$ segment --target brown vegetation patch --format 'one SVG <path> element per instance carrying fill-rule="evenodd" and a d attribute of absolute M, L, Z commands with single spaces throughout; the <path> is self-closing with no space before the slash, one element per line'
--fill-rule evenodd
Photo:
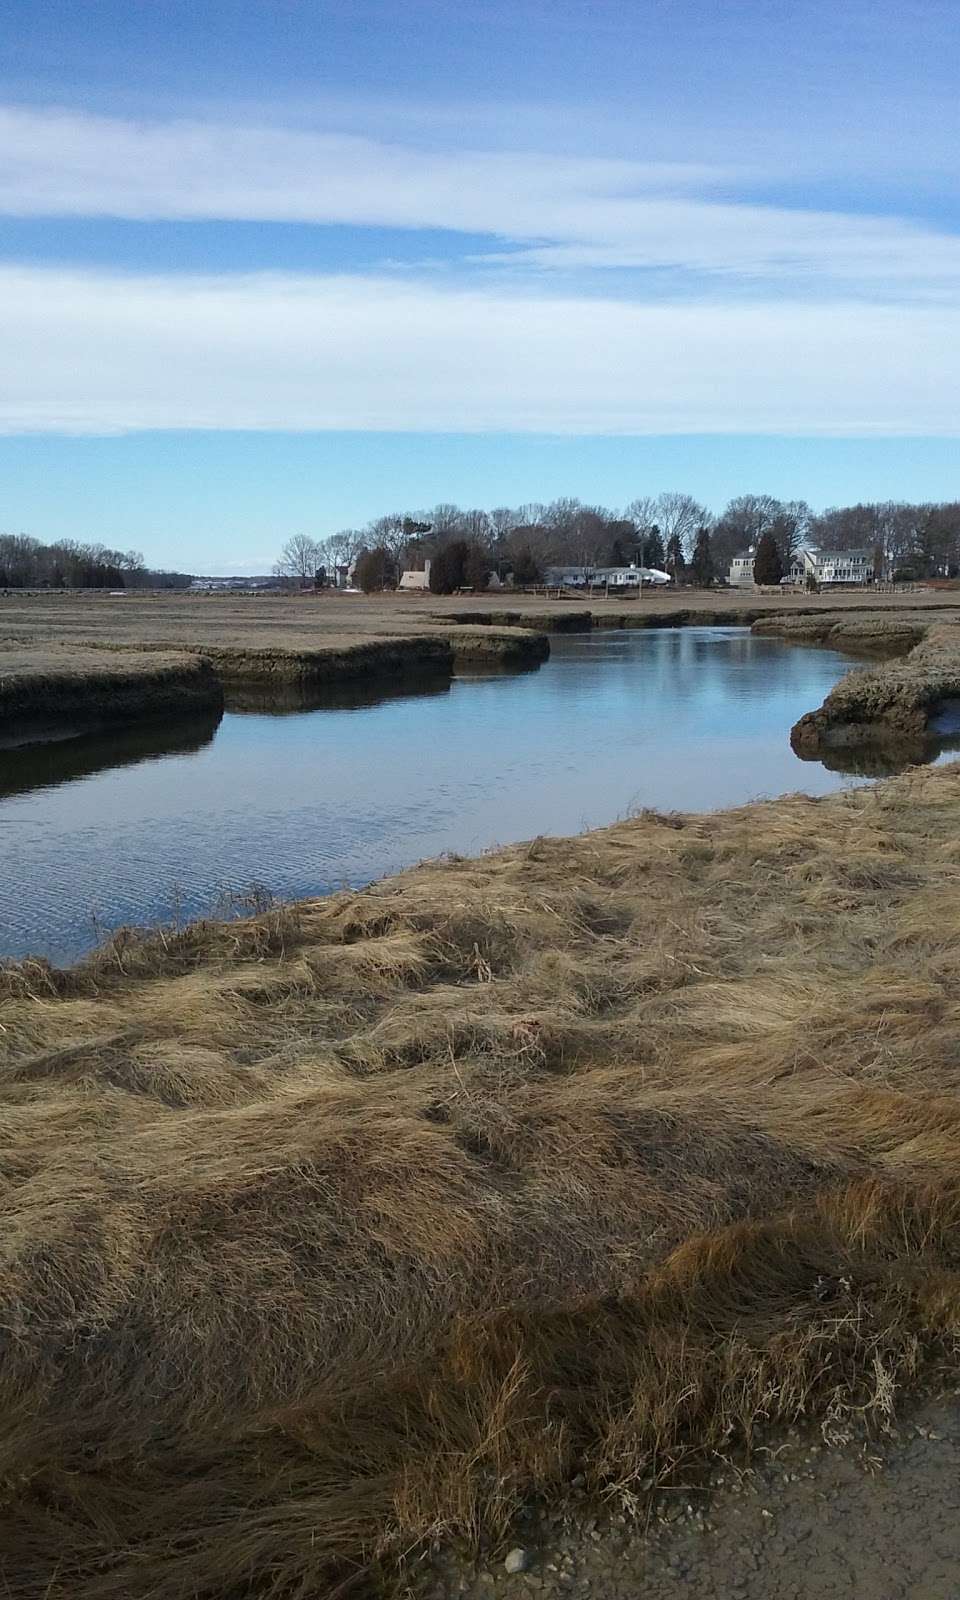
<path fill-rule="evenodd" d="M 873 668 L 852 672 L 839 681 L 820 708 L 804 715 L 792 729 L 791 740 L 794 750 L 803 757 L 818 757 L 822 752 L 866 749 L 901 752 L 901 762 L 924 759 L 931 718 L 941 706 L 960 697 L 960 624 L 954 621 L 930 623 L 907 654 Z M 896 649 L 901 650 L 910 639 L 906 629 L 897 636 Z M 833 644 L 835 632 L 831 630 L 826 640 Z"/>
<path fill-rule="evenodd" d="M 325 1595 L 386 1576 L 425 1538 L 501 1530 L 526 1497 L 558 1493 L 572 1474 L 623 1503 L 746 1441 L 758 1425 L 816 1413 L 835 1423 L 854 1406 L 882 1419 L 896 1387 L 932 1356 L 952 1364 L 960 1325 L 960 1120 L 959 769 L 946 767 L 816 801 L 800 796 L 705 818 L 649 815 L 574 840 L 539 840 L 473 861 L 442 861 L 358 892 L 168 934 L 121 935 L 72 971 L 27 962 L 0 972 L 0 1187 L 6 1212 L 0 1260 L 0 1546 L 5 1590 L 14 1600 Z"/>
<path fill-rule="evenodd" d="M 0 727 L 31 719 L 66 721 L 137 720 L 142 717 L 192 714 L 222 706 L 222 689 L 209 662 L 193 653 L 132 650 L 118 652 L 92 647 L 0 643 Z"/>
<path fill-rule="evenodd" d="M 855 654 L 903 655 L 923 639 L 931 623 L 939 621 L 935 614 L 906 610 L 897 614 L 874 612 L 841 614 L 835 611 L 805 612 L 792 615 L 759 618 L 753 622 L 753 631 L 763 635 L 783 637 L 792 642 L 817 643 Z"/>

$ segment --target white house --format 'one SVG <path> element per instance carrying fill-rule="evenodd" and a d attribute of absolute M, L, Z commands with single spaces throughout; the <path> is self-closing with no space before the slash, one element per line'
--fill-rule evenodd
<path fill-rule="evenodd" d="M 547 568 L 544 581 L 548 587 L 602 589 L 639 589 L 641 585 L 664 586 L 673 582 L 671 575 L 661 570 L 632 565 L 625 567 L 598 567 L 572 566 Z"/>
<path fill-rule="evenodd" d="M 819 587 L 838 585 L 862 585 L 874 582 L 874 552 L 865 548 L 842 551 L 818 551 L 801 546 L 793 554 L 790 573 L 784 581 L 799 586 L 805 585 L 809 576 Z"/>
<path fill-rule="evenodd" d="M 804 587 L 809 577 L 819 586 L 866 584 L 874 581 L 874 557 L 872 551 L 864 549 L 844 551 L 818 551 L 806 546 L 800 546 L 792 553 L 789 573 L 780 580 L 784 586 Z M 754 587 L 755 549 L 751 546 L 747 552 L 733 558 L 729 571 L 729 585 L 737 587 Z"/>
<path fill-rule="evenodd" d="M 863 548 L 838 552 L 819 552 L 817 558 L 817 580 L 821 585 L 838 584 L 865 584 L 874 582 L 874 552 Z"/>
<path fill-rule="evenodd" d="M 818 552 L 808 546 L 798 546 L 792 554 L 790 570 L 781 581 L 785 584 L 801 587 L 805 585 L 809 577 L 818 582 Z"/>
<path fill-rule="evenodd" d="M 735 587 L 754 586 L 754 568 L 755 554 L 754 547 L 751 545 L 746 553 L 736 556 L 732 559 L 728 577 L 729 584 Z"/>

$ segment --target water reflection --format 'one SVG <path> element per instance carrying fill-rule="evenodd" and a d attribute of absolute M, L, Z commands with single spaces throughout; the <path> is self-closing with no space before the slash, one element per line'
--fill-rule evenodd
<path fill-rule="evenodd" d="M 554 636 L 551 657 L 539 670 L 345 685 L 332 692 L 232 690 L 220 727 L 150 728 L 4 757 L 0 798 L 0 954 L 42 954 L 70 960 L 117 924 L 200 914 L 256 881 L 280 896 L 311 894 L 365 882 L 442 851 L 473 852 L 540 833 L 572 833 L 616 819 L 637 806 L 702 810 L 801 788 L 821 794 L 850 780 L 845 774 L 799 761 L 790 749 L 789 730 L 800 715 L 819 703 L 850 663 L 835 654 L 723 628 L 649 630 Z"/>
<path fill-rule="evenodd" d="M 450 694 L 451 680 L 446 670 L 432 672 L 405 673 L 392 680 L 362 678 L 337 684 L 284 683 L 267 684 L 262 681 L 246 683 L 241 680 L 230 680 L 224 688 L 224 710 L 232 714 L 286 716 L 326 710 L 358 710 L 382 705 L 397 700 Z"/>
<path fill-rule="evenodd" d="M 0 751 L 0 799 L 70 783 L 102 772 L 179 754 L 194 752 L 212 744 L 222 715 L 219 711 L 179 720 L 171 724 L 160 722 L 97 731 L 69 739 L 24 745 Z"/>

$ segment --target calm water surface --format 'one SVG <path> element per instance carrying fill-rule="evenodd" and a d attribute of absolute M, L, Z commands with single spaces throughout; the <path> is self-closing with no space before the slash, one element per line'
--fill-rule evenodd
<path fill-rule="evenodd" d="M 833 653 L 756 637 L 742 629 L 714 628 L 597 633 L 553 639 L 551 660 L 535 672 L 358 688 L 317 702 L 291 696 L 281 703 L 259 694 L 232 696 L 223 719 L 173 724 L 0 753 L 0 955 L 42 954 L 61 962 L 75 958 L 119 924 L 201 914 L 257 884 L 282 897 L 312 894 L 367 881 L 443 851 L 470 853 L 542 833 L 567 834 L 615 820 L 637 806 L 705 810 L 799 789 L 820 795 L 853 780 L 796 759 L 789 746 L 789 728 L 801 713 L 817 706 L 851 662 Z"/>

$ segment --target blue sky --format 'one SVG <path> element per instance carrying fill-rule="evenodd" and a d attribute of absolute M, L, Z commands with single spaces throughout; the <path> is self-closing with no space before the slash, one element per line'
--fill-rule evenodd
<path fill-rule="evenodd" d="M 741 0 L 477 3 L 139 0 L 6 0 L 0 45 L 0 528 L 140 546 L 151 560 L 201 570 L 259 570 L 292 531 L 323 534 L 389 510 L 449 500 L 490 505 L 573 494 L 615 506 L 660 489 L 686 488 L 715 507 L 740 490 L 802 495 L 818 505 L 859 498 L 958 497 L 960 221 L 956 12 L 951 4 Z"/>

